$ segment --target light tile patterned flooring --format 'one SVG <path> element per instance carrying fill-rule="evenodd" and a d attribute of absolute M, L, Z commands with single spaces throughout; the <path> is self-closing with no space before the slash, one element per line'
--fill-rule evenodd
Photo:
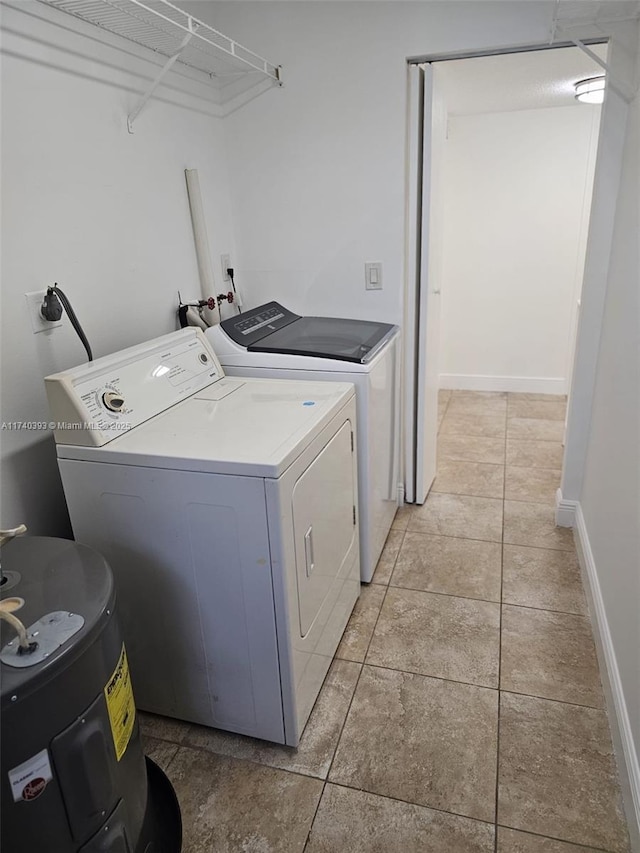
<path fill-rule="evenodd" d="M 399 510 L 371 585 L 364 588 L 297 750 L 157 717 L 142 716 L 147 750 L 172 779 L 183 809 L 185 853 L 491 853 L 626 853 L 629 847 L 596 657 L 571 532 L 555 528 L 553 503 L 560 476 L 565 405 L 561 398 L 542 395 L 441 392 L 438 475 L 425 506 Z"/>

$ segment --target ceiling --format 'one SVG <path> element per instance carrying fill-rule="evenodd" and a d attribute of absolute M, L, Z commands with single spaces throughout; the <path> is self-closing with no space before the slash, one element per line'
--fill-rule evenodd
<path fill-rule="evenodd" d="M 637 19 L 640 14 L 640 2 L 636 0 L 555 0 L 554 17 L 554 22 L 561 26 L 566 25 L 603 24 L 607 22 L 624 21 L 632 19 Z"/>
<path fill-rule="evenodd" d="M 574 105 L 578 108 L 585 109 L 574 97 L 574 83 L 582 79 L 604 73 L 603 69 L 579 48 L 571 47 L 439 62 L 438 67 L 442 69 L 442 80 L 449 115 L 465 115 Z M 593 45 L 589 48 L 602 59 L 606 59 L 606 45 Z"/>

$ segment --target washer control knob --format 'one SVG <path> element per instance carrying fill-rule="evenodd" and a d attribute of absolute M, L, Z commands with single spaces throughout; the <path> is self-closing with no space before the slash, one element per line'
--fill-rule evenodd
<path fill-rule="evenodd" d="M 125 406 L 125 402 L 122 396 L 116 392 L 108 391 L 103 394 L 102 399 L 103 403 L 108 410 L 115 412 L 121 412 Z"/>
<path fill-rule="evenodd" d="M 199 354 L 199 359 L 203 364 L 207 364 L 209 360 L 208 356 L 203 352 Z"/>

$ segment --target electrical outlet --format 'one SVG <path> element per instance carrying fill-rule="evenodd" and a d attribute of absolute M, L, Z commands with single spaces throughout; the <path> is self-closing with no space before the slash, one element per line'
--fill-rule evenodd
<path fill-rule="evenodd" d="M 32 327 L 34 334 L 62 326 L 62 318 L 57 321 L 49 321 L 44 318 L 41 313 L 41 308 L 46 294 L 46 290 L 31 292 L 25 294 Z"/>
<path fill-rule="evenodd" d="M 222 275 L 223 281 L 230 281 L 230 277 L 227 272 L 227 269 L 231 267 L 230 254 L 223 254 L 220 256 L 221 260 Z"/>

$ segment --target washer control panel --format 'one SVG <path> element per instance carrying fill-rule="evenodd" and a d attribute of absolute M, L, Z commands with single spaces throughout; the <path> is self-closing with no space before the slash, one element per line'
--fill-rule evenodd
<path fill-rule="evenodd" d="M 300 315 L 295 314 L 274 301 L 246 311 L 238 315 L 222 321 L 221 326 L 233 341 L 245 347 L 249 347 L 274 332 L 296 321 L 301 319 Z"/>
<path fill-rule="evenodd" d="M 47 377 L 45 381 L 57 443 L 101 446 L 222 378 L 224 373 L 209 343 L 199 329 L 187 328 L 62 373 Z"/>

